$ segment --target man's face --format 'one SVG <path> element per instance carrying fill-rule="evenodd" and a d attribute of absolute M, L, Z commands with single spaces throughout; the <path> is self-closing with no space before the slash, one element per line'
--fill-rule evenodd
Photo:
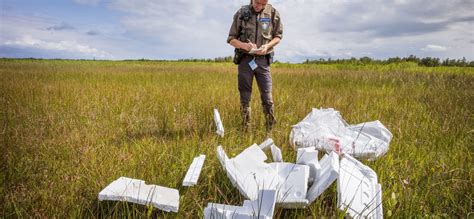
<path fill-rule="evenodd" d="M 253 0 L 252 3 L 253 9 L 257 12 L 261 12 L 265 7 L 268 2 L 268 0 Z"/>

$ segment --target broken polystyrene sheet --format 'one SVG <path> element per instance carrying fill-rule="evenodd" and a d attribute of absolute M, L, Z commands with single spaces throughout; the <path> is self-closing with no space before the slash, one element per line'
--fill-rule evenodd
<path fill-rule="evenodd" d="M 310 147 L 306 148 L 299 148 L 297 152 L 297 155 L 296 164 L 300 164 L 309 166 L 310 168 L 309 183 L 312 183 L 316 178 L 321 170 L 321 167 L 318 160 L 318 151 L 313 147 Z"/>
<path fill-rule="evenodd" d="M 334 151 L 329 154 L 325 154 L 321 160 L 320 159 L 321 170 L 310 188 L 307 193 L 307 198 L 310 203 L 314 201 L 318 197 L 338 178 L 339 174 L 339 157 Z"/>
<path fill-rule="evenodd" d="M 270 166 L 277 171 L 280 179 L 280 183 L 277 188 L 278 196 L 277 202 L 279 207 L 288 208 L 302 208 L 306 207 L 309 203 L 306 198 L 308 187 L 309 167 L 305 165 L 301 165 L 290 163 L 278 162 L 270 163 Z"/>
<path fill-rule="evenodd" d="M 183 181 L 183 186 L 191 186 L 196 185 L 200 175 L 205 159 L 206 156 L 205 155 L 201 155 L 193 159 L 193 161 L 188 170 Z"/>
<path fill-rule="evenodd" d="M 228 170 L 226 167 L 226 163 L 230 160 L 224 150 L 220 144 L 217 148 L 217 155 L 219 162 L 220 160 L 221 165 L 226 173 L 227 176 L 231 182 L 233 186 L 236 186 L 243 195 L 243 191 L 239 185 L 237 185 L 237 181 L 236 177 L 237 173 L 234 169 L 233 166 L 230 166 Z"/>
<path fill-rule="evenodd" d="M 339 112 L 331 108 L 327 109 L 318 109 L 314 108 L 311 113 L 300 122 L 294 126 L 290 134 L 290 143 L 295 148 L 314 147 L 318 150 L 323 150 L 327 152 L 334 151 L 340 154 L 343 153 L 349 154 L 355 157 L 374 159 L 381 156 L 387 152 L 392 136 L 389 130 L 378 121 L 368 122 L 351 126 L 343 120 Z"/>
<path fill-rule="evenodd" d="M 219 136 L 223 137 L 224 135 L 224 128 L 221 120 L 220 115 L 217 109 L 214 109 L 214 119 L 216 126 L 217 129 L 216 132 Z"/>
<path fill-rule="evenodd" d="M 257 218 L 267 218 L 269 219 L 273 217 L 275 207 L 276 197 L 276 190 L 260 190 L 257 199 L 252 201 L 250 200 L 245 200 L 243 206 L 238 206 L 219 204 L 212 203 L 208 203 L 207 207 L 204 210 L 204 219 L 219 218 L 229 218 L 227 219 L 236 218 L 246 218 L 250 219 Z"/>
<path fill-rule="evenodd" d="M 258 191 L 263 189 L 272 190 L 276 190 L 278 194 L 277 204 L 285 207 L 289 206 L 296 207 L 305 207 L 309 201 L 305 200 L 309 175 L 309 167 L 305 165 L 301 165 L 286 163 L 264 163 L 267 158 L 265 154 L 258 145 L 254 144 L 246 149 L 234 158 L 227 159 L 222 147 L 218 147 L 217 151 L 220 162 L 225 163 L 223 167 L 229 179 L 242 195 L 251 200 L 257 199 Z"/>
<path fill-rule="evenodd" d="M 271 147 L 271 151 L 273 160 L 275 162 L 283 162 L 282 153 L 280 149 L 281 148 L 279 148 L 274 144 L 273 144 L 269 147 Z"/>
<path fill-rule="evenodd" d="M 272 138 L 268 138 L 263 142 L 262 142 L 259 146 L 262 151 L 269 149 L 271 150 L 272 156 L 274 162 L 283 162 L 282 154 L 280 149 L 275 145 L 273 140 Z"/>
<path fill-rule="evenodd" d="M 99 201 L 107 200 L 114 201 L 124 201 L 144 205 L 152 205 L 157 208 L 164 211 L 171 212 L 178 212 L 179 204 L 179 194 L 178 190 L 160 186 L 154 185 L 146 185 L 143 180 L 134 179 L 125 177 L 121 177 L 114 181 L 105 188 L 100 192 L 98 197 Z"/>
<path fill-rule="evenodd" d="M 207 207 L 204 210 L 204 218 L 207 219 L 216 219 L 237 218 L 250 218 L 250 214 L 249 216 L 248 213 L 246 208 L 242 206 L 238 206 L 221 204 L 212 203 L 208 203 Z M 242 217 L 242 215 L 248 215 L 246 216 L 248 217 Z"/>
<path fill-rule="evenodd" d="M 271 218 L 273 217 L 276 201 L 277 196 L 277 192 L 274 190 L 260 190 L 258 195 L 258 199 L 256 200 L 245 200 L 243 206 L 247 208 L 252 214 L 260 217 L 261 216 Z"/>
<path fill-rule="evenodd" d="M 268 164 L 264 162 L 267 158 L 264 152 L 255 144 L 246 149 L 235 157 L 226 161 L 225 166 L 226 173 L 232 184 L 238 188 L 241 194 L 245 196 L 248 199 L 253 200 L 257 199 L 258 190 L 275 188 L 279 182 L 278 176 L 275 170 Z"/>
<path fill-rule="evenodd" d="M 382 196 L 381 186 L 378 182 L 376 173 L 372 169 L 350 156 L 346 154 L 343 157 L 340 162 L 339 176 L 337 185 L 338 199 L 338 207 L 353 218 L 383 218 L 383 212 L 381 195 Z"/>
<path fill-rule="evenodd" d="M 355 125 L 353 125 L 349 126 L 350 129 L 355 131 L 358 132 L 364 133 L 368 135 L 372 136 L 383 141 L 384 142 L 390 142 L 392 138 L 393 137 L 391 133 L 380 121 L 376 120 L 376 121 L 367 122 Z"/>
<path fill-rule="evenodd" d="M 229 159 L 227 155 L 223 149 L 221 145 L 220 144 L 217 148 L 217 156 L 219 161 L 220 161 L 221 165 L 225 171 L 225 168 L 226 170 L 225 164 Z"/>
<path fill-rule="evenodd" d="M 273 146 L 274 142 L 272 138 L 267 138 L 266 140 L 259 145 L 260 149 L 264 151 L 271 147 L 272 144 Z"/>

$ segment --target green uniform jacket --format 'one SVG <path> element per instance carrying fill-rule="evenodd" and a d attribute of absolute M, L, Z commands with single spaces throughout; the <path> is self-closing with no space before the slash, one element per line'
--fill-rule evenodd
<path fill-rule="evenodd" d="M 251 42 L 257 45 L 258 48 L 263 45 L 266 44 L 276 37 L 282 38 L 283 30 L 283 26 L 281 21 L 279 12 L 268 3 L 265 8 L 259 13 L 255 12 L 251 5 L 246 5 L 239 9 L 235 14 L 233 18 L 233 22 L 230 28 L 229 35 L 227 39 L 228 44 L 232 39 L 237 39 L 243 42 Z M 249 20 L 245 21 L 243 18 L 243 14 L 245 10 L 249 10 L 251 15 Z M 266 52 L 271 54 L 273 51 L 273 47 Z"/>

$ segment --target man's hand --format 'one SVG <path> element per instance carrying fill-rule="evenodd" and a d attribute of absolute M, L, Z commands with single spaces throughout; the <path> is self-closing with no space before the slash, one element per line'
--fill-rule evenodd
<path fill-rule="evenodd" d="M 252 42 L 248 42 L 246 43 L 242 42 L 240 45 L 240 48 L 248 52 L 253 48 L 257 48 L 256 44 L 250 43 Z"/>
<path fill-rule="evenodd" d="M 266 55 L 267 53 L 268 47 L 266 44 L 261 46 L 259 51 L 256 52 L 256 55 Z"/>

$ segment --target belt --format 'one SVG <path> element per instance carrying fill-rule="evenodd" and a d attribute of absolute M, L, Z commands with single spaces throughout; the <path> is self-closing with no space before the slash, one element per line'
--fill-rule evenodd
<path fill-rule="evenodd" d="M 244 52 L 244 56 L 250 57 L 254 58 L 252 57 L 259 58 L 265 57 L 268 55 L 256 55 L 245 53 Z"/>

